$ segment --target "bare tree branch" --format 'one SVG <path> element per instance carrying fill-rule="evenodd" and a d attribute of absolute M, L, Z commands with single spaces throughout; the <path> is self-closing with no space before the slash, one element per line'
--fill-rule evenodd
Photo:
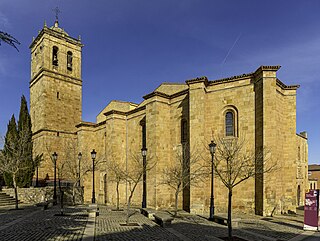
<path fill-rule="evenodd" d="M 208 175 L 208 169 L 201 160 L 200 156 L 196 150 L 190 150 L 189 145 L 186 143 L 176 148 L 176 156 L 175 160 L 165 167 L 163 171 L 162 180 L 160 184 L 166 185 L 173 189 L 175 193 L 175 204 L 174 215 L 177 215 L 179 193 L 187 187 L 191 185 L 196 185 L 200 182 L 204 181 L 204 180 Z"/>
<path fill-rule="evenodd" d="M 15 38 L 9 34 L 4 32 L 0 31 L 0 44 L 1 46 L 1 41 L 2 41 L 8 44 L 13 47 L 19 52 L 18 47 L 17 49 L 16 44 L 20 45 L 20 42 Z"/>
<path fill-rule="evenodd" d="M 261 148 L 260 152 L 253 150 L 247 149 L 249 146 L 245 139 L 246 138 L 232 137 L 214 137 L 213 140 L 216 144 L 216 147 L 213 165 L 215 173 L 226 187 L 227 187 L 228 191 L 228 235 L 230 239 L 232 236 L 231 216 L 232 210 L 232 198 L 233 188 L 250 178 L 258 178 L 262 177 L 264 173 L 268 173 L 274 171 L 276 168 L 276 164 L 271 163 L 269 159 L 269 151 L 265 148 Z"/>

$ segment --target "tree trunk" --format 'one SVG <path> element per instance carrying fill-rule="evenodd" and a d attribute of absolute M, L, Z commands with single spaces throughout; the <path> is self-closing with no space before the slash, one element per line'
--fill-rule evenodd
<path fill-rule="evenodd" d="M 119 191 L 119 183 L 118 181 L 116 185 L 117 199 L 117 205 L 116 209 L 119 210 L 119 198 L 120 200 Z"/>
<path fill-rule="evenodd" d="M 130 215 L 130 207 L 132 198 L 136 187 L 137 187 L 138 183 L 138 181 L 136 182 L 135 183 L 133 187 L 131 191 L 130 189 L 130 195 L 128 199 L 127 208 L 127 214 L 126 223 L 128 226 L 129 222 L 129 219 L 133 214 Z M 140 181 L 140 178 L 139 179 Z M 129 184 L 130 186 L 130 183 Z"/>
<path fill-rule="evenodd" d="M 179 189 L 177 189 L 175 193 L 175 204 L 174 217 L 178 216 L 177 215 L 178 207 L 178 201 L 179 193 Z"/>
<path fill-rule="evenodd" d="M 128 201 L 127 206 L 127 213 L 126 222 L 127 226 L 129 223 L 129 219 L 131 215 L 130 214 L 130 210 L 131 200 L 133 195 L 133 191 L 131 191 Z"/>
<path fill-rule="evenodd" d="M 72 196 L 72 200 L 74 206 L 76 202 L 75 199 L 75 191 L 77 184 L 77 183 L 76 181 L 73 185 Z"/>
<path fill-rule="evenodd" d="M 17 188 L 18 189 L 16 181 L 16 174 L 13 174 L 13 183 L 15 195 L 15 209 L 18 209 L 18 192 Z"/>
<path fill-rule="evenodd" d="M 227 219 L 228 227 L 228 239 L 231 240 L 232 240 L 232 221 L 231 223 L 232 219 L 232 189 L 229 189 L 228 202 L 228 221 Z"/>
<path fill-rule="evenodd" d="M 180 182 L 177 186 L 177 188 L 175 192 L 175 204 L 174 217 L 178 216 L 177 215 L 178 207 L 178 200 L 180 189 L 181 184 Z"/>

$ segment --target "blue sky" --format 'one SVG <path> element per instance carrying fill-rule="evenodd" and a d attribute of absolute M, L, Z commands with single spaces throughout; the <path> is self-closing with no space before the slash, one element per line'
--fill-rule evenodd
<path fill-rule="evenodd" d="M 94 121 L 97 114 L 113 99 L 130 101 L 138 103 L 142 101 L 142 96 L 152 91 L 162 82 L 183 82 L 188 79 L 200 76 L 206 76 L 212 80 L 255 71 L 261 65 L 282 65 L 277 75 L 286 85 L 297 84 L 301 85 L 297 93 L 297 132 L 307 131 L 309 139 L 309 163 L 320 163 L 320 150 L 319 145 L 320 129 L 319 125 L 320 113 L 320 78 L 320 0 L 285 0 L 279 1 L 241 0 L 90 0 L 0 0 L 0 30 L 10 33 L 20 41 L 19 52 L 4 43 L 0 46 L 0 134 L 4 135 L 10 118 L 13 113 L 17 116 L 20 104 L 20 98 L 23 93 L 29 101 L 30 57 L 29 46 L 32 40 L 42 28 L 45 20 L 50 27 L 55 21 L 54 7 L 59 6 L 61 12 L 59 16 L 59 25 L 73 37 L 80 35 L 84 45 L 82 58 L 83 96 L 83 121 Z"/>

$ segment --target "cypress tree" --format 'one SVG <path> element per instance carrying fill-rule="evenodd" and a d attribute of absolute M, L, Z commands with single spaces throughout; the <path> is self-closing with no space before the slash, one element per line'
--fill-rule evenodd
<path fill-rule="evenodd" d="M 32 185 L 32 179 L 34 174 L 35 168 L 32 156 L 32 152 L 33 146 L 32 142 L 31 119 L 30 115 L 29 114 L 27 103 L 25 96 L 24 95 L 21 97 L 20 114 L 19 112 L 18 129 L 19 139 L 23 141 L 22 150 L 25 156 L 24 164 L 25 168 L 25 169 L 20 172 L 18 176 L 18 180 L 17 182 L 19 187 L 28 187 Z"/>
<path fill-rule="evenodd" d="M 12 157 L 13 155 L 11 150 L 13 150 L 14 150 L 17 148 L 18 140 L 18 132 L 15 117 L 13 114 L 7 126 L 7 130 L 5 138 L 5 143 L 3 151 L 3 154 L 7 156 Z M 13 185 L 12 174 L 8 172 L 4 172 L 4 176 L 3 174 L 4 180 L 5 182 L 8 187 L 13 187 Z M 11 149 L 10 151 L 9 148 Z"/>
<path fill-rule="evenodd" d="M 16 183 L 18 187 L 28 187 L 32 185 L 32 180 L 36 166 L 40 164 L 37 157 L 35 161 L 33 159 L 32 152 L 33 146 L 32 142 L 31 119 L 29 113 L 25 96 L 21 96 L 21 103 L 18 124 L 17 126 L 14 114 L 9 122 L 7 131 L 5 139 L 4 155 L 10 158 L 7 159 L 14 159 L 12 154 L 19 155 L 19 158 L 23 158 L 19 162 L 19 167 L 15 167 L 20 169 L 16 174 Z M 13 186 L 12 173 L 6 172 L 4 174 L 4 179 L 7 186 L 11 187 Z"/>

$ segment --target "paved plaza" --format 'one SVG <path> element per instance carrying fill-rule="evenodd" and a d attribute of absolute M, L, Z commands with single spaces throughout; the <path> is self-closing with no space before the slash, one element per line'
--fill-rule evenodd
<path fill-rule="evenodd" d="M 59 205 L 44 210 L 40 207 L 21 205 L 22 210 L 12 210 L 13 206 L 0 207 L 0 240 L 6 241 L 11 240 L 28 240 L 32 241 L 43 240 L 82 240 L 86 241 L 123 240 L 183 240 L 187 241 L 196 240 L 218 241 L 222 237 L 227 237 L 227 227 L 213 222 L 208 221 L 205 217 L 190 214 L 183 212 L 179 213 L 179 217 L 174 219 L 170 227 L 163 228 L 137 211 L 129 220 L 137 225 L 133 226 L 124 226 L 126 215 L 125 211 L 113 211 L 110 207 L 104 206 L 99 206 L 99 216 L 95 218 L 87 216 L 87 206 L 66 207 L 62 216 Z M 302 240 L 311 241 L 320 240 L 320 233 L 306 232 L 303 231 L 303 215 L 298 213 L 297 215 L 284 215 L 273 217 L 264 217 L 243 215 L 236 218 L 241 218 L 238 228 L 234 228 L 234 235 L 249 241 L 279 241 L 284 240 L 297 241 Z"/>

